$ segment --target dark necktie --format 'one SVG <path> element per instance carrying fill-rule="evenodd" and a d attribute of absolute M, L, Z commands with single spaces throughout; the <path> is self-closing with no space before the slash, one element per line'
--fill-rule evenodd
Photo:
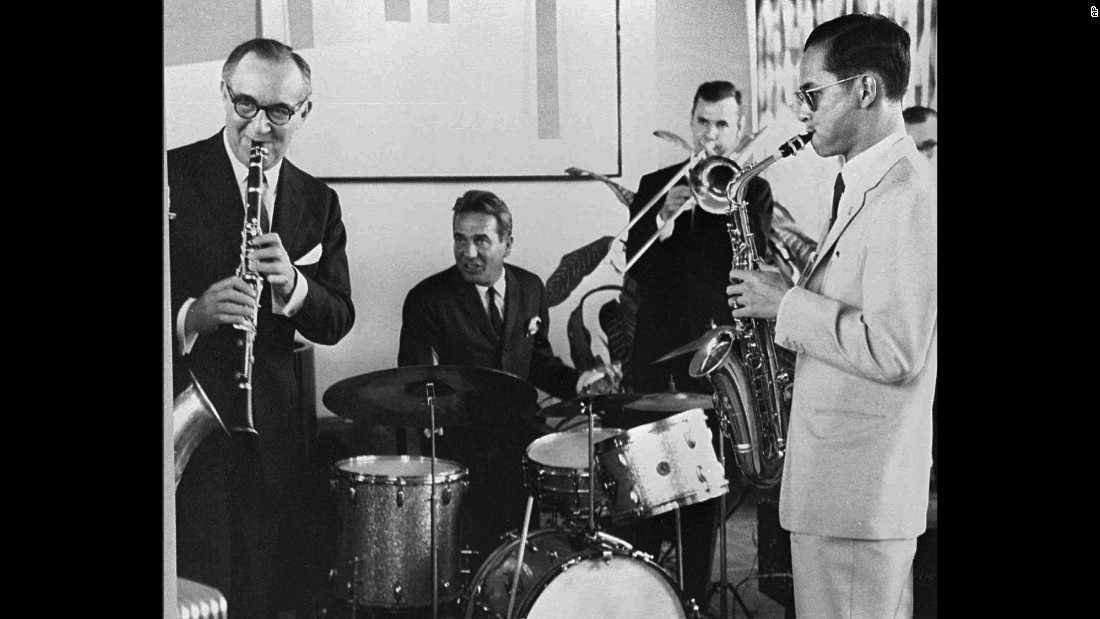
<path fill-rule="evenodd" d="M 844 191 L 845 187 L 842 176 L 839 172 L 834 185 L 831 215 L 829 225 L 830 230 L 837 218 L 839 202 Z"/>
<path fill-rule="evenodd" d="M 499 310 L 495 302 L 496 292 L 493 287 L 489 287 L 486 294 L 488 301 L 488 309 L 491 326 L 498 337 L 501 337 L 503 330 L 503 321 Z"/>

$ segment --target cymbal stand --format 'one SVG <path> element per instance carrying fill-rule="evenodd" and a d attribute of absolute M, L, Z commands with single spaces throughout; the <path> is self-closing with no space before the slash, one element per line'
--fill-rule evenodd
<path fill-rule="evenodd" d="M 676 506 L 674 510 L 675 516 L 676 542 L 678 582 L 682 591 L 685 585 L 684 581 L 683 564 L 684 564 L 683 553 L 681 519 L 680 507 Z"/>
<path fill-rule="evenodd" d="M 432 619 L 438 619 L 438 563 L 436 533 L 436 481 L 435 477 L 436 459 L 435 391 L 434 382 L 426 382 L 426 398 L 430 417 L 431 443 L 430 474 L 430 548 L 432 563 Z"/>
<path fill-rule="evenodd" d="M 720 600 L 720 617 L 726 619 L 728 606 L 726 585 L 728 582 L 727 537 L 725 517 L 726 511 L 726 493 L 722 493 L 719 498 L 719 519 L 720 553 L 720 577 L 721 581 Z M 724 472 L 726 464 L 724 444 L 725 444 L 724 436 L 719 436 L 719 459 Z"/>
<path fill-rule="evenodd" d="M 727 493 L 722 493 L 719 497 L 719 513 L 718 522 L 719 532 L 720 580 L 718 584 L 720 596 L 720 618 L 726 619 L 728 605 L 727 591 L 732 591 L 736 601 L 741 607 L 747 617 L 751 617 L 751 614 L 735 588 L 729 583 L 728 574 L 727 545 L 726 518 L 726 501 Z M 719 421 L 720 431 L 718 451 L 719 459 L 723 471 L 726 471 L 725 439 L 730 436 L 727 429 L 728 420 L 719 413 Z"/>
<path fill-rule="evenodd" d="M 589 515 L 587 529 L 587 535 L 594 538 L 597 532 L 596 527 L 594 502 L 595 486 L 595 463 L 593 438 L 594 432 L 594 417 L 591 399 L 586 398 L 582 403 L 582 411 L 587 415 L 588 421 L 588 444 L 589 476 L 588 511 Z"/>

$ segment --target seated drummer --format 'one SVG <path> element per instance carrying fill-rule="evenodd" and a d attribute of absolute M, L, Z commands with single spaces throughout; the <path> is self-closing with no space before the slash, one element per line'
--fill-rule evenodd
<path fill-rule="evenodd" d="M 578 390 L 603 376 L 593 369 L 582 374 L 555 357 L 549 340 L 549 314 L 544 282 L 534 273 L 504 262 L 512 248 L 512 216 L 507 206 L 495 193 L 472 189 L 458 198 L 453 208 L 453 230 L 455 265 L 421 281 L 409 292 L 403 305 L 398 365 L 462 365 L 506 371 L 561 399 L 573 398 Z M 480 553 L 471 564 L 473 570 L 500 544 L 503 533 L 521 529 L 526 499 L 521 464 L 526 446 L 543 432 L 534 426 L 533 416 L 502 410 L 498 423 L 446 428 L 436 442 L 436 457 L 454 460 L 469 468 L 469 486 L 462 502 L 463 542 Z M 430 443 L 422 437 L 421 454 L 430 455 Z"/>

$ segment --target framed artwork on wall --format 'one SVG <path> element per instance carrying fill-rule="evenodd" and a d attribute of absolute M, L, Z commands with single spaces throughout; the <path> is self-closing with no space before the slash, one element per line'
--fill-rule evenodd
<path fill-rule="evenodd" d="M 621 175 L 618 1 L 515 0 L 492 2 L 465 2 L 458 0 L 379 0 L 368 2 L 261 0 L 261 31 L 277 30 L 279 39 L 295 48 L 311 64 L 314 107 L 306 129 L 294 138 L 293 160 L 324 180 L 448 178 L 452 179 L 566 177 L 565 168 L 577 166 L 609 176 Z M 208 62 L 210 67 L 182 64 L 165 68 L 166 118 L 188 123 L 187 106 L 198 108 L 217 93 L 219 62 Z M 196 126 L 209 127 L 208 118 L 195 119 Z"/>

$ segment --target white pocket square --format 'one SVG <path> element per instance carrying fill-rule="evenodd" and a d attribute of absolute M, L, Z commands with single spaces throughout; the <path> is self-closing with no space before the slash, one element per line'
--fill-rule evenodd
<path fill-rule="evenodd" d="M 322 255 L 322 245 L 319 243 L 304 255 L 293 263 L 294 265 L 298 266 L 314 264 L 318 262 Z"/>

